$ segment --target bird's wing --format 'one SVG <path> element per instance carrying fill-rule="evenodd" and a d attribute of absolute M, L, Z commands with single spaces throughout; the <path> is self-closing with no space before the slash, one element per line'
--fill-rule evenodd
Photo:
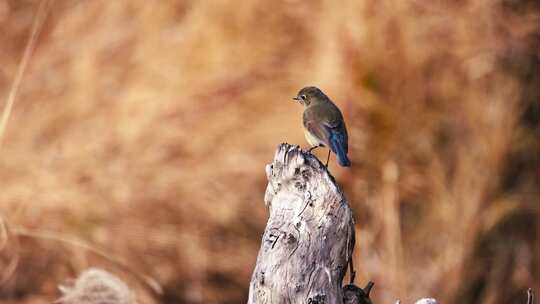
<path fill-rule="evenodd" d="M 348 136 L 345 124 L 342 118 L 341 119 L 332 121 L 325 125 L 328 130 L 329 134 L 336 133 L 340 135 L 340 141 L 344 149 L 344 152 L 347 153 L 348 151 Z"/>
<path fill-rule="evenodd" d="M 311 135 L 315 137 L 326 146 L 329 146 L 329 142 L 328 140 L 329 136 L 328 131 L 322 124 L 313 120 L 305 120 L 304 125 L 307 130 Z"/>
<path fill-rule="evenodd" d="M 313 111 L 309 108 L 304 112 L 303 119 L 304 126 L 308 132 L 315 137 L 326 146 L 329 146 L 329 129 L 325 125 L 324 120 L 321 120 L 320 115 L 317 115 L 317 112 Z"/>
<path fill-rule="evenodd" d="M 329 138 L 331 133 L 336 132 L 343 134 L 344 140 L 345 150 L 347 150 L 347 132 L 340 111 L 332 104 L 325 104 L 321 105 L 313 106 L 307 108 L 304 112 L 303 119 L 305 128 L 314 136 L 318 138 L 327 146 L 329 146 Z"/>
<path fill-rule="evenodd" d="M 326 123 L 327 128 L 329 128 L 329 132 L 332 133 L 336 132 L 336 133 L 340 134 L 340 140 L 345 153 L 349 152 L 348 151 L 348 136 L 347 131 L 343 117 L 339 110 L 336 106 L 332 104 L 332 110 L 328 116 Z"/>
<path fill-rule="evenodd" d="M 323 107 L 314 107 L 314 116 L 319 118 L 318 120 L 320 125 L 322 125 L 318 127 L 324 129 L 323 134 L 325 135 L 324 140 L 326 145 L 330 141 L 329 139 L 332 134 L 339 134 L 341 144 L 343 147 L 346 154 L 348 150 L 348 146 L 347 131 L 342 116 L 338 108 L 332 104 L 328 104 Z"/>

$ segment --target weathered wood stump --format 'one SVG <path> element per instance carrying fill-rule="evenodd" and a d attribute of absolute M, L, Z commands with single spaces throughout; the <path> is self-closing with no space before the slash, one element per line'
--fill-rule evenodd
<path fill-rule="evenodd" d="M 269 209 L 269 218 L 263 237 L 254 272 L 251 279 L 248 304 L 260 303 L 343 303 L 342 281 L 345 275 L 355 242 L 354 222 L 351 210 L 342 192 L 324 165 L 312 154 L 301 150 L 300 147 L 282 143 L 277 150 L 272 164 L 267 165 L 266 170 L 268 182 L 264 200 Z"/>

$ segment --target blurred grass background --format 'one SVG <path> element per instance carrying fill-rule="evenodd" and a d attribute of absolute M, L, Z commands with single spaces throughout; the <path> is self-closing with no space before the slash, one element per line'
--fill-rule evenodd
<path fill-rule="evenodd" d="M 423 296 L 433 296 L 445 303 L 525 303 L 525 289 L 532 286 L 540 294 L 540 3 L 526 0 L 449 0 L 265 1 L 91 1 L 55 0 L 48 6 L 48 15 L 24 78 L 0 147 L 0 215 L 14 232 L 0 242 L 0 303 L 49 303 L 59 296 L 56 286 L 90 266 L 99 266 L 122 276 L 136 288 L 143 303 L 244 303 L 267 215 L 262 199 L 266 183 L 264 167 L 281 141 L 307 146 L 301 128 L 301 107 L 291 99 L 303 85 L 318 85 L 342 108 L 349 128 L 352 169 L 341 169 L 332 162 L 331 169 L 344 189 L 357 219 L 357 246 L 354 256 L 358 282 L 375 281 L 375 303 L 409 302 Z M 10 91 L 39 4 L 38 0 L 0 0 L 0 94 L 3 105 Z M 164 295 L 152 300 L 133 276 L 105 258 L 57 239 L 78 239 L 124 263 L 134 272 L 155 278 L 163 287 Z"/>

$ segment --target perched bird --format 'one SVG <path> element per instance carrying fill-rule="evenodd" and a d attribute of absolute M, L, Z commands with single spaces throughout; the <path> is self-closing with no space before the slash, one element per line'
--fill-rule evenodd
<path fill-rule="evenodd" d="M 338 108 L 321 90 L 316 87 L 310 86 L 300 90 L 297 96 L 292 98 L 304 106 L 303 118 L 304 132 L 306 139 L 311 146 L 309 152 L 318 147 L 322 147 L 326 146 L 330 149 L 326 165 L 327 167 L 331 151 L 336 154 L 338 162 L 341 166 L 348 167 L 351 163 L 347 156 L 348 150 L 348 136 L 344 120 L 342 114 Z"/>

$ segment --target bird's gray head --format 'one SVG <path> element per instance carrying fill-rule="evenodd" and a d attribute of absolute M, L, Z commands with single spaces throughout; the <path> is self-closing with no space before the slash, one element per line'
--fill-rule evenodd
<path fill-rule="evenodd" d="M 297 101 L 301 104 L 305 106 L 309 106 L 312 102 L 316 102 L 320 100 L 325 100 L 326 96 L 321 90 L 316 87 L 312 86 L 302 88 L 298 93 L 297 96 L 293 98 L 293 99 Z"/>

